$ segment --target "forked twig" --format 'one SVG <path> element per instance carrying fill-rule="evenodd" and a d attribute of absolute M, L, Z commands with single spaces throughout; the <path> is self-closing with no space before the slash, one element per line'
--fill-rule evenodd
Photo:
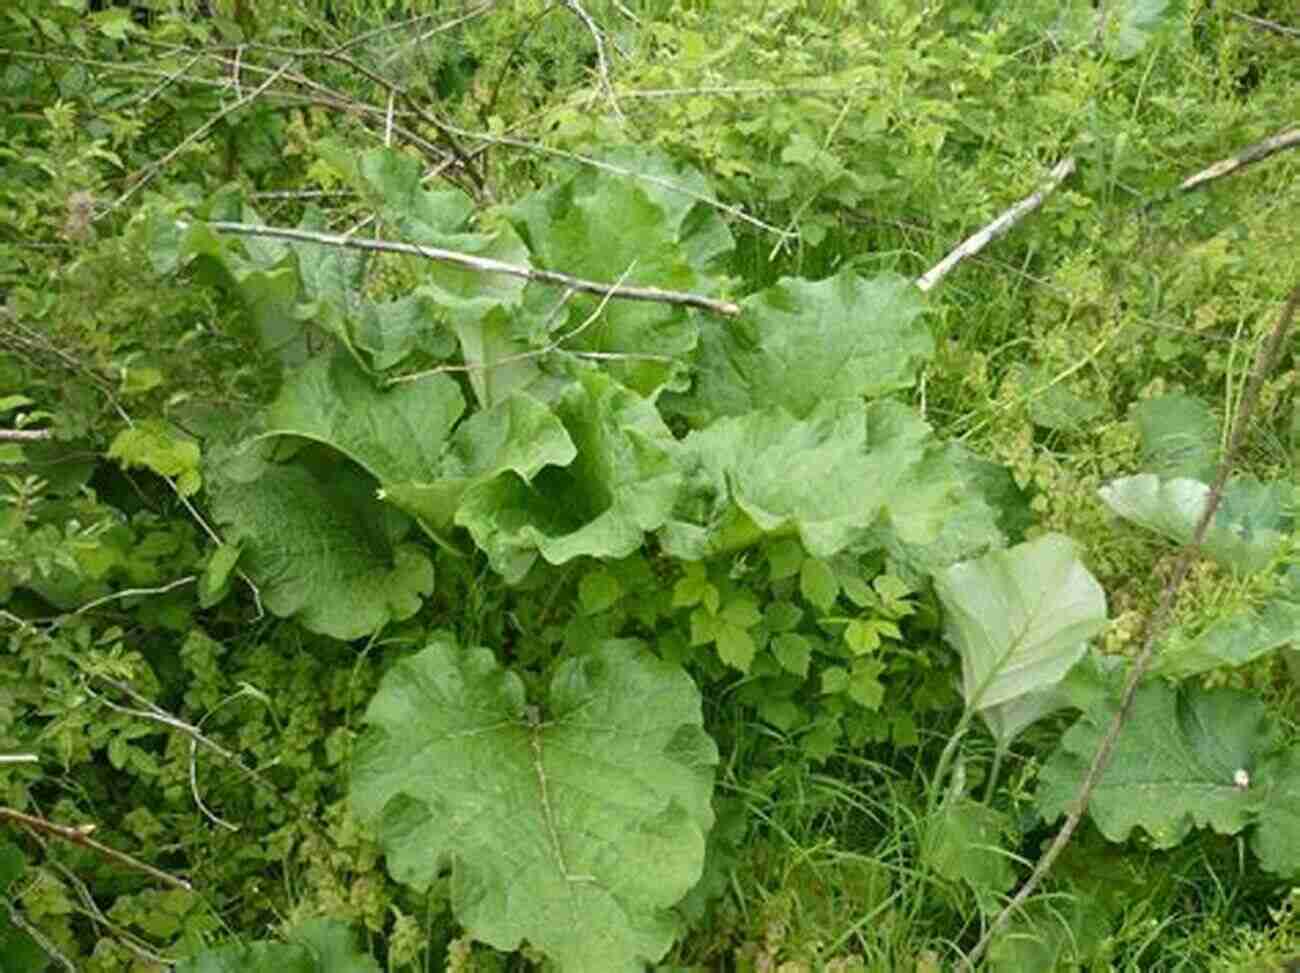
<path fill-rule="evenodd" d="M 1004 234 L 1017 222 L 1042 204 L 1043 200 L 1067 177 L 1074 172 L 1076 165 L 1074 157 L 1065 157 L 1050 172 L 1046 184 L 1029 196 L 1019 201 L 978 232 L 967 238 L 937 264 L 916 280 L 915 286 L 923 292 L 929 291 L 962 260 L 979 252 L 990 243 Z"/>
<path fill-rule="evenodd" d="M 5 820 L 92 850 L 108 859 L 141 872 L 165 884 L 187 891 L 193 891 L 192 884 L 156 868 L 124 852 L 103 844 L 90 836 L 94 829 L 93 825 L 74 827 L 62 825 L 6 807 L 0 807 L 0 820 Z"/>
<path fill-rule="evenodd" d="M 207 224 L 212 229 L 233 234 L 266 237 L 338 247 L 413 255 L 483 273 L 496 273 L 559 286 L 582 292 L 631 300 L 666 303 L 696 307 L 727 316 L 737 316 L 741 311 L 737 304 L 694 294 L 649 287 L 612 286 L 606 282 L 593 281 L 554 271 L 543 270 L 451 250 L 403 242 L 351 237 L 345 235 L 213 220 Z"/>
<path fill-rule="evenodd" d="M 584 25 L 594 42 L 597 62 L 597 73 L 600 85 L 616 116 L 621 122 L 625 119 L 612 85 L 604 41 L 599 27 L 578 0 L 562 0 L 564 6 L 570 10 Z"/>
<path fill-rule="evenodd" d="M 1125 682 L 1119 707 L 1094 755 L 1083 781 L 1066 815 L 1064 823 L 1024 884 L 996 917 L 964 961 L 965 968 L 973 971 L 997 933 L 1038 887 L 1070 840 L 1081 821 L 1093 793 L 1111 759 L 1120 733 L 1130 714 L 1139 684 L 1154 660 L 1157 646 L 1164 635 L 1174 611 L 1180 590 L 1219 506 L 1225 485 L 1231 473 L 1266 379 L 1274 368 L 1300 302 L 1299 283 L 1290 294 L 1276 324 L 1261 346 L 1234 421 L 1229 442 L 1190 541 L 1181 551 L 1155 611 L 1148 616 L 1140 651 L 1134 659 Z"/>

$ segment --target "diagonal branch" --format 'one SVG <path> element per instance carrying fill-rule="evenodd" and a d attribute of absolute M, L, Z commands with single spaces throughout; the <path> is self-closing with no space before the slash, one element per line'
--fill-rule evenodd
<path fill-rule="evenodd" d="M 1286 149 L 1300 146 L 1300 126 L 1283 132 L 1250 146 L 1233 156 L 1215 163 L 1207 168 L 1189 177 L 1179 184 L 1178 191 L 1185 192 L 1195 189 L 1215 179 L 1231 174 L 1244 167 Z"/>
<path fill-rule="evenodd" d="M 1261 346 L 1234 421 L 1229 442 L 1190 542 L 1184 547 L 1162 592 L 1159 604 L 1147 620 L 1140 650 L 1129 670 L 1121 697 L 1120 706 L 1095 754 L 1063 825 L 1025 883 L 996 917 L 964 961 L 964 968 L 973 971 L 995 936 L 1014 913 L 1020 909 L 1046 876 L 1081 822 L 1093 792 L 1110 762 L 1120 733 L 1130 713 L 1139 684 L 1155 659 L 1156 649 L 1172 618 L 1182 584 L 1190 570 L 1221 501 L 1224 488 L 1231 473 L 1266 379 L 1275 366 L 1300 302 L 1299 283 L 1289 295 L 1278 321 Z"/>
<path fill-rule="evenodd" d="M 981 251 L 990 243 L 1003 235 L 1022 218 L 1040 206 L 1048 194 L 1055 190 L 1064 179 L 1074 172 L 1076 164 L 1073 157 L 1067 157 L 1059 162 L 1050 172 L 1046 184 L 1029 196 L 1019 201 L 978 232 L 967 238 L 937 264 L 916 280 L 915 285 L 923 292 L 927 292 L 940 282 L 960 261 Z"/>
<path fill-rule="evenodd" d="M 142 872 L 167 885 L 187 891 L 194 891 L 190 883 L 158 869 L 126 853 L 106 845 L 90 837 L 94 829 L 93 825 L 74 827 L 60 825 L 42 818 L 29 815 L 8 807 L 0 807 L 0 821 L 8 821 L 89 849 L 110 860 Z"/>
<path fill-rule="evenodd" d="M 496 273 L 564 287 L 575 291 L 630 300 L 664 303 L 696 307 L 729 317 L 741 313 L 738 304 L 694 294 L 651 287 L 628 287 L 580 278 L 562 272 L 543 270 L 451 250 L 403 242 L 350 237 L 345 235 L 213 220 L 206 225 L 217 231 L 240 235 L 267 237 L 321 245 L 418 256 L 481 273 Z"/>

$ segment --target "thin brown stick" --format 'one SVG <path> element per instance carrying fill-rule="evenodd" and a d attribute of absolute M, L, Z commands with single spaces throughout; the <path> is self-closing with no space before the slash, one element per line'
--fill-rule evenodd
<path fill-rule="evenodd" d="M 1233 173 L 1244 167 L 1281 151 L 1300 145 L 1300 127 L 1287 130 L 1248 147 L 1237 154 L 1214 164 L 1184 180 L 1177 188 L 1180 192 L 1191 191 L 1211 181 Z"/>
<path fill-rule="evenodd" d="M 1034 193 L 1016 203 L 983 228 L 963 241 L 937 264 L 916 280 L 916 287 L 926 293 L 940 282 L 960 261 L 981 251 L 990 243 L 1006 233 L 1015 223 L 1040 206 L 1048 194 L 1057 188 L 1075 169 L 1075 160 L 1071 157 L 1065 157 L 1050 172 L 1046 183 Z"/>
<path fill-rule="evenodd" d="M 48 429 L 26 430 L 14 429 L 0 429 L 0 442 L 9 441 L 37 441 L 50 439 L 54 433 Z"/>
<path fill-rule="evenodd" d="M 620 106 L 611 81 L 609 68 L 602 31 L 578 0 L 562 0 L 562 5 L 571 11 L 583 24 L 592 38 L 595 46 L 597 62 L 597 75 L 600 86 L 610 104 L 615 116 L 620 122 L 626 120 Z"/>
<path fill-rule="evenodd" d="M 94 851 L 103 857 L 141 872 L 167 885 L 187 891 L 194 891 L 190 883 L 158 869 L 128 854 L 101 843 L 89 836 L 95 826 L 70 827 L 54 823 L 42 818 L 29 815 L 8 807 L 0 807 L 0 820 L 6 820 L 44 834 L 59 838 Z"/>
<path fill-rule="evenodd" d="M 976 945 L 964 959 L 965 968 L 972 970 L 988 948 L 993 938 L 1038 887 L 1070 840 L 1082 819 L 1092 795 L 1112 757 L 1119 735 L 1131 712 L 1138 687 L 1155 658 L 1157 647 L 1172 617 L 1182 585 L 1191 568 L 1220 503 L 1225 485 L 1232 472 L 1266 379 L 1274 368 L 1300 302 L 1299 283 L 1290 294 L 1276 324 L 1261 346 L 1234 421 L 1228 445 L 1190 541 L 1181 551 L 1155 611 L 1148 617 L 1140 650 L 1129 670 L 1122 693 L 1120 705 L 1095 753 L 1082 783 L 1066 815 L 1065 822 L 1025 883 L 995 918 Z"/>
<path fill-rule="evenodd" d="M 412 255 L 461 267 L 481 273 L 496 273 L 564 287 L 577 291 L 599 295 L 611 294 L 616 298 L 691 306 L 728 316 L 738 315 L 741 311 L 737 304 L 694 294 L 649 287 L 628 287 L 580 278 L 560 272 L 543 270 L 455 251 L 404 242 L 352 237 L 336 234 L 222 221 L 212 221 L 206 225 L 217 231 L 241 235 L 266 237 L 338 247 Z"/>
<path fill-rule="evenodd" d="M 1235 18 L 1254 26 L 1283 36 L 1300 39 L 1300 28 L 1288 27 L 1277 22 L 1235 11 L 1230 14 Z"/>
<path fill-rule="evenodd" d="M 113 202 L 105 212 L 116 210 L 147 184 L 183 151 L 203 137 L 224 118 L 244 107 L 253 101 L 264 92 L 292 66 L 294 62 L 290 60 L 271 72 L 258 87 L 215 114 L 163 156 L 140 172 L 130 187 Z"/>

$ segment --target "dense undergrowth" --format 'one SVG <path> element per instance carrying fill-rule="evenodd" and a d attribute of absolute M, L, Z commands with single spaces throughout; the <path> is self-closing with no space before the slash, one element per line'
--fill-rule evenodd
<path fill-rule="evenodd" d="M 1182 180 L 1296 125 L 1300 30 L 1286 4 L 897 2 L 459 4 L 432 12 L 374 0 L 103 4 L 17 0 L 0 12 L 0 824 L 0 970 L 638 970 L 954 970 L 1024 880 L 1076 792 L 1224 450 L 1257 349 L 1300 276 L 1300 153 L 1283 151 L 1185 191 Z M 1291 342 L 1267 379 L 1236 471 L 1082 828 L 1041 888 L 994 939 L 983 965 L 994 970 L 1281 969 L 1300 948 L 1300 752 L 1295 723 L 1300 596 L 1293 537 L 1299 423 Z M 1066 156 L 1078 166 L 1035 210 L 924 293 L 914 282 L 967 236 L 1034 191 Z"/>

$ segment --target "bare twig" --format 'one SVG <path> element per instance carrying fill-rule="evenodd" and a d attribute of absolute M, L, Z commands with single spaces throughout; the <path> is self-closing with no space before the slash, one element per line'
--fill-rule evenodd
<path fill-rule="evenodd" d="M 1251 25 L 1283 36 L 1300 39 L 1300 28 L 1289 27 L 1276 22 L 1236 11 L 1231 11 L 1232 16 Z"/>
<path fill-rule="evenodd" d="M 916 280 L 916 287 L 924 292 L 929 291 L 962 260 L 981 251 L 991 242 L 1007 232 L 1015 223 L 1040 206 L 1047 195 L 1075 170 L 1075 160 L 1071 157 L 1065 157 L 1052 169 L 1044 186 L 1029 196 L 1015 204 L 978 232 L 967 238 L 937 264 Z"/>
<path fill-rule="evenodd" d="M 1222 160 L 1187 178 L 1177 187 L 1178 191 L 1185 192 L 1195 189 L 1211 181 L 1233 173 L 1244 167 L 1276 153 L 1300 145 L 1300 127 L 1289 129 L 1246 148 L 1232 157 Z"/>
<path fill-rule="evenodd" d="M 1155 658 L 1157 648 L 1172 617 L 1183 582 L 1189 572 L 1220 503 L 1225 485 L 1232 472 L 1266 379 L 1274 368 L 1300 302 L 1300 284 L 1290 294 L 1276 324 L 1258 351 L 1254 367 L 1237 411 L 1228 445 L 1189 543 L 1182 550 L 1162 591 L 1159 604 L 1147 620 L 1140 650 L 1130 667 L 1121 696 L 1120 705 L 1095 753 L 1082 783 L 1066 815 L 1065 822 L 1027 880 L 997 916 L 965 959 L 966 969 L 973 970 L 997 933 L 1038 887 L 1070 840 L 1085 813 L 1092 794 L 1111 759 L 1120 733 L 1131 711 L 1139 685 Z"/>
<path fill-rule="evenodd" d="M 94 851 L 103 857 L 141 872 L 169 886 L 187 891 L 194 891 L 190 883 L 158 869 L 132 856 L 104 844 L 90 837 L 96 826 L 90 825 L 71 827 L 57 824 L 36 816 L 29 815 L 9 807 L 0 807 L 0 819 L 29 828 L 37 832 L 59 838 Z"/>
<path fill-rule="evenodd" d="M 129 597 L 167 593 L 177 588 L 194 582 L 198 576 L 190 575 L 161 586 L 150 588 L 137 588 L 123 589 L 93 600 L 76 609 L 72 614 L 79 615 L 112 601 Z"/>
<path fill-rule="evenodd" d="M 9 917 L 13 925 L 25 933 L 36 943 L 38 947 L 70 973 L 78 973 L 76 966 L 38 929 L 30 924 L 16 907 L 11 904 L 7 904 Z"/>
<path fill-rule="evenodd" d="M 609 283 L 589 280 L 554 271 L 543 270 L 455 251 L 404 242 L 349 237 L 345 235 L 213 220 L 207 224 L 213 230 L 241 235 L 268 237 L 329 246 L 412 255 L 465 268 L 479 273 L 496 273 L 559 286 L 582 292 L 603 295 L 612 290 Z M 627 287 L 613 286 L 612 295 L 621 299 L 665 303 L 695 307 L 728 316 L 738 315 L 741 311 L 737 304 L 694 294 L 649 287 Z"/>
<path fill-rule="evenodd" d="M 633 265 L 629 266 L 617 282 L 608 289 L 599 304 L 589 316 L 576 327 L 560 336 L 541 348 L 504 357 L 492 362 L 477 362 L 460 365 L 444 365 L 416 373 L 395 378 L 389 381 L 389 385 L 414 382 L 436 374 L 451 372 L 466 372 L 486 370 L 543 356 L 561 350 L 564 343 L 580 334 L 596 321 L 609 302 L 615 290 L 631 272 Z M 567 290 L 548 317 L 548 321 L 566 305 L 573 291 Z"/>
<path fill-rule="evenodd" d="M 224 118 L 244 107 L 263 93 L 292 66 L 293 61 L 289 60 L 271 72 L 258 87 L 215 114 L 202 125 L 160 158 L 140 172 L 132 185 L 111 204 L 101 216 L 118 208 L 126 202 L 148 183 L 184 150 L 203 137 Z"/>
<path fill-rule="evenodd" d="M 620 107 L 611 82 L 604 41 L 601 30 L 578 0 L 562 0 L 563 5 L 572 12 L 583 24 L 592 38 L 595 46 L 597 62 L 597 74 L 600 85 L 616 117 L 621 121 L 626 120 Z"/>
<path fill-rule="evenodd" d="M 36 441 L 50 439 L 54 433 L 48 429 L 28 430 L 10 429 L 0 429 L 0 442 L 7 441 Z"/>

